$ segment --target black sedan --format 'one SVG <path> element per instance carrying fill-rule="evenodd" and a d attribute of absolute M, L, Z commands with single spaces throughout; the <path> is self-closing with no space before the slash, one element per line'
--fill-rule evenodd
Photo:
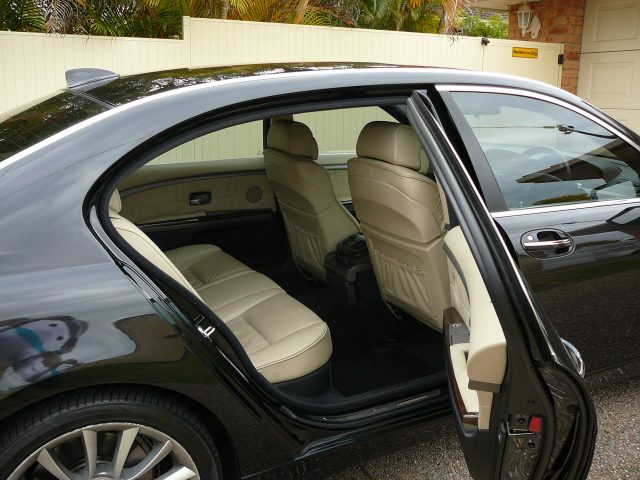
<path fill-rule="evenodd" d="M 582 376 L 605 372 L 632 372 L 638 357 L 637 285 L 640 274 L 640 137 L 564 90 L 519 78 L 453 70 L 369 65 L 306 65 L 300 64 L 179 70 L 122 77 L 104 70 L 84 69 L 67 72 L 68 89 L 0 120 L 0 479 L 179 479 L 327 477 L 355 446 L 400 429 L 429 429 L 428 421 L 452 411 L 470 472 L 474 478 L 585 478 L 590 465 L 596 432 L 595 413 Z"/>

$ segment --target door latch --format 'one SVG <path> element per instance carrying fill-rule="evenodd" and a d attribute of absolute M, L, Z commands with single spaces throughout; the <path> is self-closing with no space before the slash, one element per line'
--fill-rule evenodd
<path fill-rule="evenodd" d="M 210 337 L 215 332 L 215 328 L 203 315 L 199 315 L 194 321 L 195 324 L 200 334 L 207 340 L 212 341 Z"/>

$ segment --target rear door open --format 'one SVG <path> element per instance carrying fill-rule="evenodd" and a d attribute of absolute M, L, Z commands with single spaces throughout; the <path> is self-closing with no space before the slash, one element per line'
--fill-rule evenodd
<path fill-rule="evenodd" d="M 574 363 L 528 287 L 503 241 L 467 171 L 457 155 L 441 123 L 434 114 L 426 92 L 414 94 L 408 102 L 409 117 L 433 166 L 449 216 L 444 246 L 448 261 L 452 306 L 445 311 L 444 343 L 453 413 L 461 444 L 470 473 L 475 479 L 586 478 L 592 457 L 596 431 L 595 412 L 590 397 Z"/>

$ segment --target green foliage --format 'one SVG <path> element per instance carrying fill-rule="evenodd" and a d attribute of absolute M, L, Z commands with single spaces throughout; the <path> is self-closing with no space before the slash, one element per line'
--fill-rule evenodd
<path fill-rule="evenodd" d="M 366 28 L 427 33 L 441 33 L 450 31 L 453 26 L 452 22 L 448 22 L 447 18 L 454 17 L 458 7 L 466 4 L 468 0 L 358 0 L 362 10 L 358 20 L 358 26 Z"/>
<path fill-rule="evenodd" d="M 496 38 L 508 38 L 508 20 L 497 14 L 493 15 L 484 20 L 479 16 L 466 12 L 459 14 L 458 26 L 458 30 L 462 35 L 479 37 Z"/>
<path fill-rule="evenodd" d="M 17 31 L 42 31 L 44 27 L 44 19 L 40 8 L 37 1 L 33 0 L 0 0 L 0 30 Z"/>
<path fill-rule="evenodd" d="M 326 14 L 316 10 L 309 10 L 304 13 L 301 23 L 307 25 L 325 26 L 330 25 L 331 21 L 330 16 Z"/>
<path fill-rule="evenodd" d="M 50 33 L 165 38 L 180 38 L 182 31 L 182 16 L 232 19 L 254 21 L 343 26 L 432 33 L 442 31 L 444 19 L 446 29 L 450 28 L 457 8 L 470 0 L 0 0 L 0 29 L 19 31 L 42 31 Z M 476 24 L 469 19 L 468 24 L 477 30 Z"/>

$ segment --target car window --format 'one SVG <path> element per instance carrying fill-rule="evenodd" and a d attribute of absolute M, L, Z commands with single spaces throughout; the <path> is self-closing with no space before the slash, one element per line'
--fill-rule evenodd
<path fill-rule="evenodd" d="M 241 159 L 254 160 L 263 156 L 263 121 L 259 120 L 234 126 L 199 137 L 174 148 L 155 158 L 150 164 L 184 163 L 228 160 L 243 161 Z"/>
<path fill-rule="evenodd" d="M 359 134 L 365 125 L 373 121 L 382 121 L 397 122 L 393 117 L 377 106 L 362 107 L 304 113 L 294 115 L 294 120 L 306 124 L 311 130 L 318 144 L 319 156 L 319 162 L 323 164 L 344 164 L 355 155 L 356 145 Z"/>
<path fill-rule="evenodd" d="M 634 147 L 591 120 L 569 109 L 541 100 L 514 95 L 473 92 L 452 92 L 452 96 L 475 134 L 485 154 L 509 210 L 572 203 L 634 198 L 640 193 L 640 154 Z"/>
<path fill-rule="evenodd" d="M 294 115 L 294 120 L 304 123 L 310 127 L 319 145 L 320 164 L 336 164 L 345 163 L 354 156 L 358 135 L 364 126 L 371 121 L 380 120 L 396 122 L 394 118 L 377 106 L 313 112 Z M 150 164 L 185 163 L 235 159 L 236 160 L 261 158 L 263 154 L 263 121 L 255 121 L 231 127 L 205 135 L 185 143 L 157 157 Z"/>
<path fill-rule="evenodd" d="M 2 114 L 0 118 L 0 162 L 64 130 L 107 110 L 107 108 L 87 98 L 66 91 L 43 100 L 39 99 L 35 105 L 26 105 Z"/>

